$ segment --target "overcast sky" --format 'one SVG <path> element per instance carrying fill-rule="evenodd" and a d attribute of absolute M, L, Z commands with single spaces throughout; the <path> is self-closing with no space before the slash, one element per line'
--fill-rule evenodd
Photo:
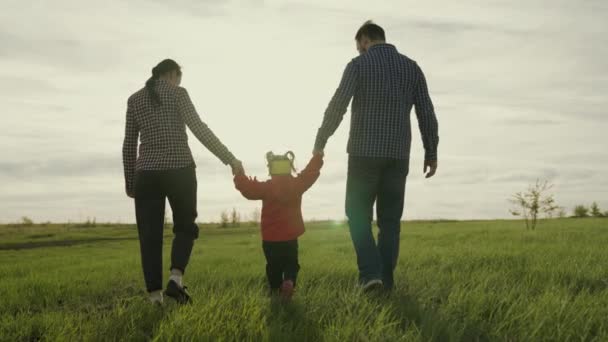
<path fill-rule="evenodd" d="M 353 38 L 359 25 L 371 18 L 386 29 L 387 39 L 424 69 L 440 124 L 439 171 L 434 179 L 424 180 L 422 170 L 423 151 L 415 119 L 411 168 L 407 188 L 405 218 L 508 218 L 508 197 L 540 177 L 554 182 L 557 202 L 570 209 L 574 204 L 596 201 L 608 210 L 608 99 L 608 4 L 605 0 L 447 1 L 208 1 L 193 0 L 163 1 L 22 1 L 2 0 L 0 4 L 0 117 L 0 222 L 13 222 L 26 215 L 37 221 L 74 221 L 94 217 L 99 221 L 134 222 L 133 202 L 124 194 L 121 154 L 127 96 L 143 86 L 153 66 L 168 56 L 183 65 L 183 80 L 201 116 L 238 158 L 242 159 L 249 173 L 265 178 L 264 155 L 267 150 L 296 152 L 299 167 L 303 167 L 310 155 L 322 115 L 348 61 L 357 55 Z M 326 148 L 326 165 L 318 182 L 304 198 L 305 218 L 343 218 L 349 114 Z M 202 221 L 216 220 L 223 209 L 235 208 L 248 213 L 259 203 L 245 201 L 233 188 L 230 172 L 191 135 L 190 145 L 198 165 L 199 215 Z"/>

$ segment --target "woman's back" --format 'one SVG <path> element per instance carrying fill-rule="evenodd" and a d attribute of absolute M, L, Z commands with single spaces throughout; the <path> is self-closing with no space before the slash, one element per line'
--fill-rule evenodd
<path fill-rule="evenodd" d="M 138 171 L 151 170 L 156 171 L 180 169 L 188 167 L 196 167 L 187 140 L 186 125 L 190 129 L 199 141 L 211 152 L 226 165 L 231 165 L 233 172 L 242 172 L 242 165 L 226 147 L 221 142 L 212 131 L 200 118 L 186 90 L 180 86 L 182 74 L 180 66 L 174 60 L 166 59 L 152 69 L 152 75 L 146 82 L 146 86 L 129 97 L 126 116 L 125 131 L 125 137 L 123 143 L 123 160 L 126 192 L 131 197 L 135 197 L 135 176 Z M 141 143 L 138 150 L 138 141 Z"/>
<path fill-rule="evenodd" d="M 188 101 L 186 89 L 172 85 L 164 80 L 158 80 L 153 88 L 159 96 L 160 104 L 155 104 L 147 89 L 143 88 L 132 95 L 128 102 L 128 109 L 131 113 L 138 128 L 140 141 L 139 150 L 136 166 L 136 170 L 165 170 L 186 167 L 194 164 L 191 152 L 188 145 L 185 122 L 181 112 L 187 106 L 181 103 Z"/>

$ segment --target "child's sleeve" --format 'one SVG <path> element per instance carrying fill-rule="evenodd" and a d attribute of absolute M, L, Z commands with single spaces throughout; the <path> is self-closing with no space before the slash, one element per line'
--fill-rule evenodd
<path fill-rule="evenodd" d="M 250 200 L 260 200 L 264 198 L 266 190 L 266 183 L 257 181 L 257 179 L 248 177 L 242 174 L 234 177 L 234 183 L 237 190 L 241 192 L 244 197 Z"/>
<path fill-rule="evenodd" d="M 306 192 L 316 181 L 320 175 L 320 171 L 323 165 L 323 157 L 319 154 L 315 154 L 310 161 L 306 167 L 297 177 L 297 182 L 298 190 L 302 193 Z"/>

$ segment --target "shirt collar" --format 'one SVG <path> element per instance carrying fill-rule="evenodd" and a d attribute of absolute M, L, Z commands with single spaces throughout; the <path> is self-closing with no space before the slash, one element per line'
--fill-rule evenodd
<path fill-rule="evenodd" d="M 367 50 L 370 51 L 377 49 L 396 49 L 394 45 L 386 43 L 380 43 L 372 46 Z"/>

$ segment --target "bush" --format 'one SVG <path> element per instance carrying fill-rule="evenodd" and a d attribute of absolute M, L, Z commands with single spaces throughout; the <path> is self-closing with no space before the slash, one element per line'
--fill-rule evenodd
<path fill-rule="evenodd" d="M 228 213 L 225 211 L 224 210 L 221 214 L 220 219 L 220 227 L 223 228 L 227 228 L 230 221 Z"/>
<path fill-rule="evenodd" d="M 83 227 L 96 227 L 97 223 L 96 224 L 96 219 L 95 217 L 91 219 L 92 218 L 87 217 L 87 220 L 83 223 Z"/>
<path fill-rule="evenodd" d="M 252 225 L 257 226 L 260 224 L 261 218 L 261 213 L 260 209 L 256 207 L 253 211 L 251 215 L 251 221 Z"/>
<path fill-rule="evenodd" d="M 231 214 L 231 221 L 232 227 L 239 227 L 240 225 L 241 219 L 240 215 L 236 210 L 234 207 L 233 210 Z"/>
<path fill-rule="evenodd" d="M 559 206 L 556 205 L 553 195 L 546 193 L 554 186 L 547 181 L 543 181 L 537 180 L 535 184 L 528 187 L 528 191 L 515 193 L 510 201 L 510 202 L 517 206 L 517 209 L 511 209 L 510 213 L 515 216 L 520 216 L 524 218 L 527 229 L 535 229 L 539 215 L 543 213 L 549 218 L 553 217 L 554 212 L 558 210 Z"/>
<path fill-rule="evenodd" d="M 25 226 L 29 226 L 34 225 L 34 224 L 33 220 L 26 216 L 23 216 L 21 219 L 21 220 L 20 224 Z"/>
<path fill-rule="evenodd" d="M 602 217 L 604 216 L 599 207 L 597 203 L 595 202 L 593 202 L 590 209 L 591 212 L 591 216 L 596 217 Z"/>
<path fill-rule="evenodd" d="M 574 216 L 579 218 L 588 217 L 589 209 L 583 205 L 576 205 L 574 209 Z"/>

